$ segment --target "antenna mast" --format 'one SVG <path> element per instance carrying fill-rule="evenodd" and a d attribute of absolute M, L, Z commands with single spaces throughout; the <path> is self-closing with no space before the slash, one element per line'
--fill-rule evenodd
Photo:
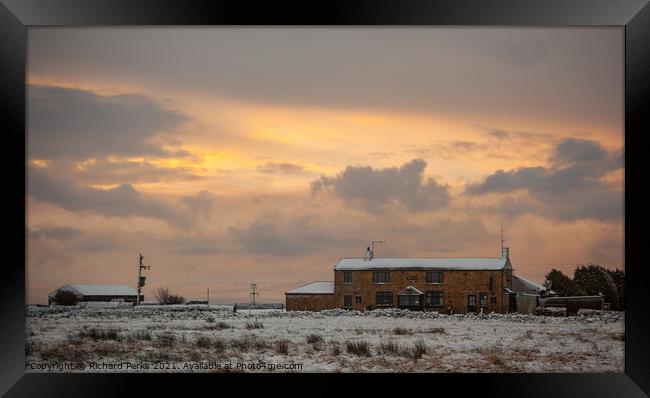
<path fill-rule="evenodd" d="M 374 258 L 374 248 L 375 244 L 381 245 L 385 245 L 385 241 L 381 240 L 381 241 L 372 240 L 371 243 L 371 251 Z"/>
<path fill-rule="evenodd" d="M 501 248 L 502 250 L 504 246 L 503 231 L 503 224 L 501 220 L 501 231 L 500 229 L 501 234 L 501 238 L 500 240 L 501 244 Z"/>

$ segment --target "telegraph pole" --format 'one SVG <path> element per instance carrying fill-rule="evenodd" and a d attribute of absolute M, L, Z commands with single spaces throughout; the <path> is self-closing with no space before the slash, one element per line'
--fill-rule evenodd
<path fill-rule="evenodd" d="M 146 269 L 150 269 L 150 265 L 149 267 L 143 265 L 143 256 L 140 252 L 139 255 L 139 268 L 137 286 L 137 292 L 136 305 L 140 305 L 140 299 L 141 289 L 145 284 L 146 277 L 142 276 L 142 270 Z"/>
<path fill-rule="evenodd" d="M 207 289 L 207 304 L 209 307 L 209 286 Z"/>
<path fill-rule="evenodd" d="M 256 296 L 260 294 L 256 292 L 256 285 L 257 284 L 253 283 L 250 285 L 251 291 L 250 296 L 251 298 L 250 307 L 251 305 L 253 309 L 255 309 L 256 301 Z"/>
<path fill-rule="evenodd" d="M 143 256 L 140 252 L 139 255 L 139 270 L 137 284 L 137 292 L 136 305 L 140 305 L 141 282 L 142 273 L 143 265 Z"/>

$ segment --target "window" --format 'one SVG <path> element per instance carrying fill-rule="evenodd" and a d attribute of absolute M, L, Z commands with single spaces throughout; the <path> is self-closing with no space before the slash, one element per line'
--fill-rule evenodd
<path fill-rule="evenodd" d="M 376 304 L 379 305 L 392 305 L 393 303 L 393 296 L 392 292 L 377 292 L 376 295 Z"/>
<path fill-rule="evenodd" d="M 344 307 L 349 308 L 347 307 L 352 307 L 352 296 L 350 295 L 344 295 Z"/>
<path fill-rule="evenodd" d="M 468 295 L 468 306 L 473 307 L 477 306 L 476 305 L 476 295 Z"/>
<path fill-rule="evenodd" d="M 430 291 L 426 293 L 426 305 L 429 306 L 443 306 L 444 292 Z"/>
<path fill-rule="evenodd" d="M 497 304 L 497 300 L 496 296 L 492 296 L 494 297 L 491 297 L 491 304 Z"/>
<path fill-rule="evenodd" d="M 419 306 L 420 304 L 420 296 L 418 295 L 398 295 L 398 305 L 401 306 Z"/>
<path fill-rule="evenodd" d="M 350 271 L 346 271 L 345 273 L 344 271 L 343 279 L 344 279 L 343 283 L 347 284 L 351 284 L 352 282 L 352 274 Z"/>
<path fill-rule="evenodd" d="M 487 307 L 487 294 L 486 292 L 482 292 L 480 293 L 479 294 L 479 302 L 481 307 Z"/>
<path fill-rule="evenodd" d="M 426 274 L 426 283 L 431 284 L 439 284 L 443 283 L 443 272 L 441 271 L 428 271 Z"/>
<path fill-rule="evenodd" d="M 375 284 L 386 283 L 390 283 L 390 273 L 386 271 L 381 271 L 383 272 L 373 272 L 373 283 Z"/>
<path fill-rule="evenodd" d="M 358 295 L 355 298 L 356 303 L 357 305 L 361 305 L 362 303 L 362 296 Z"/>

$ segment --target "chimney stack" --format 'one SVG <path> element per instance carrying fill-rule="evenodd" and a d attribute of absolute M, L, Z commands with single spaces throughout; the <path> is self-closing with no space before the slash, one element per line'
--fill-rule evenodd
<path fill-rule="evenodd" d="M 371 260 L 373 257 L 373 253 L 369 246 L 367 248 L 365 256 L 365 260 Z"/>
<path fill-rule="evenodd" d="M 502 247 L 502 252 L 501 257 L 506 259 L 509 258 L 509 248 L 507 247 Z"/>

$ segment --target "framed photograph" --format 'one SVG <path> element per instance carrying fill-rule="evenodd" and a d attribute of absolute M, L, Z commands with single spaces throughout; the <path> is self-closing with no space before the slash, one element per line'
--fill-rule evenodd
<path fill-rule="evenodd" d="M 649 279 L 641 260 L 646 214 L 643 116 L 648 113 L 650 8 L 647 1 L 353 1 L 327 4 L 256 4 L 255 8 L 232 2 L 0 1 L 1 94 L 7 143 L 8 213 L 11 230 L 25 226 L 11 253 L 2 279 L 0 392 L 8 396 L 146 394 L 151 385 L 184 393 L 198 372 L 232 388 L 286 389 L 286 377 L 314 377 L 331 392 L 360 384 L 380 392 L 380 379 L 425 390 L 428 385 L 488 396 L 649 396 L 650 325 L 643 283 Z M 209 392 L 215 381 L 200 377 Z"/>

